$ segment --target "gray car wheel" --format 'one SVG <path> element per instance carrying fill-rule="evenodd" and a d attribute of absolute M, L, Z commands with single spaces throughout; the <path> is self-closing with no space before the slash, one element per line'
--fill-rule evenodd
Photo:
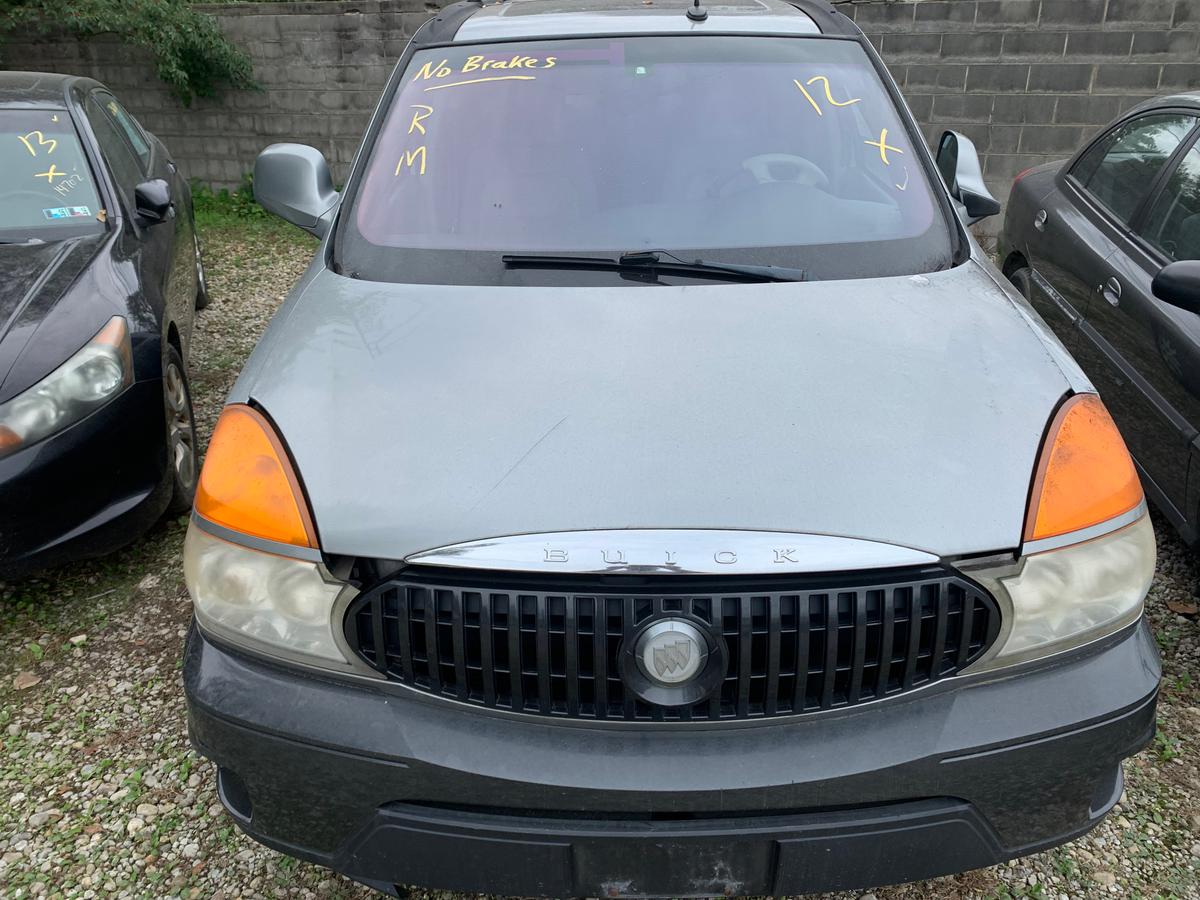
<path fill-rule="evenodd" d="M 179 515 L 189 511 L 193 503 L 199 472 L 197 444 L 193 410 L 185 366 L 177 350 L 170 346 L 163 376 L 164 406 L 166 416 L 168 461 L 172 469 L 173 489 L 172 498 L 168 507 L 168 514 Z"/>

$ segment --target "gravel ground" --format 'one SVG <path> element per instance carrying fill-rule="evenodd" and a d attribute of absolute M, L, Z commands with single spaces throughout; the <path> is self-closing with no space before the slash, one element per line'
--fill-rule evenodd
<path fill-rule="evenodd" d="M 191 612 L 180 561 L 184 521 L 164 522 L 136 544 L 105 560 L 74 565 L 20 583 L 0 584 L 0 892 L 7 897 L 370 897 L 372 893 L 322 869 L 265 850 L 241 834 L 224 815 L 214 794 L 214 770 L 188 747 L 179 672 L 182 642 Z M 1200 630 L 1194 613 L 1198 580 L 1197 561 L 1160 522 L 1158 575 L 1147 603 L 1163 655 L 1165 672 L 1157 740 L 1127 765 L 1128 789 L 1118 809 L 1097 830 L 1069 846 L 995 868 L 930 882 L 876 890 L 866 898 L 1200 897 L 1200 773 L 1196 751 L 1200 722 Z M 199 319 L 190 366 L 198 420 L 206 436 L 237 372 L 271 314 L 307 262 L 313 244 L 297 234 L 263 223 L 232 226 L 227 223 L 207 227 L 205 237 L 213 304 Z"/>

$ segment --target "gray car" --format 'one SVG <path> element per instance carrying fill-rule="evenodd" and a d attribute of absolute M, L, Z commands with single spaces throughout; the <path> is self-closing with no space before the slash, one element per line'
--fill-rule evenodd
<path fill-rule="evenodd" d="M 600 897 L 777 894 L 878 885 L 984 866 L 1064 842 L 1093 828 L 1122 795 L 1121 761 L 1151 740 L 1160 666 L 1141 608 L 1154 566 L 1154 540 L 1133 463 L 1092 385 L 1028 305 L 984 258 L 964 226 L 995 211 L 969 141 L 948 132 L 934 159 L 874 49 L 847 17 L 819 0 L 736 2 L 712 8 L 622 0 L 455 3 L 421 28 L 399 60 L 340 195 L 318 151 L 288 144 L 269 147 L 257 162 L 254 185 L 262 204 L 323 239 L 311 267 L 284 303 L 231 394 L 209 446 L 184 557 L 195 612 L 184 668 L 193 742 L 216 765 L 220 798 L 238 825 L 261 842 L 390 892 L 402 883 L 497 894 Z"/>

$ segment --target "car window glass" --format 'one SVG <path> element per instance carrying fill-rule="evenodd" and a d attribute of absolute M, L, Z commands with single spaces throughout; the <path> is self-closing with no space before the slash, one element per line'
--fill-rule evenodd
<path fill-rule="evenodd" d="M 763 263 L 818 268 L 818 277 L 866 275 L 934 268 L 951 252 L 948 231 L 916 148 L 911 145 L 899 113 L 862 49 L 853 42 L 715 36 L 703 38 L 642 36 L 618 39 L 575 39 L 423 50 L 411 60 L 367 160 L 364 177 L 355 190 L 342 247 L 356 256 L 345 264 L 367 277 L 411 277 L 406 251 L 446 252 L 450 278 L 463 267 L 448 254 L 485 253 L 499 266 L 500 252 L 618 252 L 646 249 L 694 252 Z M 819 247 L 842 247 L 848 262 L 840 262 Z"/>
<path fill-rule="evenodd" d="M 1163 114 L 1143 117 L 1122 125 L 1096 144 L 1077 162 L 1072 174 L 1088 192 L 1124 222 L 1129 223 L 1167 160 L 1186 137 L 1196 121 L 1193 117 L 1180 114 Z"/>
<path fill-rule="evenodd" d="M 65 110 L 29 109 L 2 109 L 0 113 L 0 241 L 50 240 L 98 232 L 104 229 L 100 200 L 92 172 L 71 118 Z"/>
<path fill-rule="evenodd" d="M 131 201 L 134 188 L 144 179 L 140 164 L 120 130 L 97 101 L 97 96 L 91 95 L 84 104 L 85 112 L 94 132 L 102 153 L 117 183 L 118 190 L 127 201 Z"/>
<path fill-rule="evenodd" d="M 1141 231 L 1144 237 L 1173 260 L 1200 260 L 1200 148 L 1194 146 L 1186 154 L 1158 197 Z"/>
<path fill-rule="evenodd" d="M 150 144 L 139 124 L 117 100 L 111 95 L 103 92 L 98 92 L 97 97 L 118 127 L 124 135 L 139 158 L 144 169 L 149 165 L 150 157 Z"/>

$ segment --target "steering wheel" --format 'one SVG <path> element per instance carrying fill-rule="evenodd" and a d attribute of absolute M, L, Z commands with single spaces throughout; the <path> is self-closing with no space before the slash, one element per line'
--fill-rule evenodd
<path fill-rule="evenodd" d="M 829 179 L 822 169 L 811 161 L 799 155 L 776 153 L 758 155 L 745 159 L 741 164 L 743 169 L 750 173 L 759 185 L 780 182 L 798 184 L 820 188 L 828 187 Z"/>
<path fill-rule="evenodd" d="M 25 189 L 23 190 L 17 190 L 0 193 L 0 199 L 6 202 L 13 200 L 20 197 L 34 198 L 39 204 L 43 204 L 51 199 L 44 194 L 33 190 Z"/>
<path fill-rule="evenodd" d="M 57 201 L 63 205 L 67 205 L 64 201 L 57 197 L 53 199 L 40 192 L 28 189 L 19 189 L 14 191 L 0 192 L 0 204 L 7 206 L 11 204 L 20 205 L 26 205 L 33 208 L 36 203 L 36 209 L 43 210 L 53 207 L 49 206 Z M 46 222 L 54 221 L 47 218 Z"/>

